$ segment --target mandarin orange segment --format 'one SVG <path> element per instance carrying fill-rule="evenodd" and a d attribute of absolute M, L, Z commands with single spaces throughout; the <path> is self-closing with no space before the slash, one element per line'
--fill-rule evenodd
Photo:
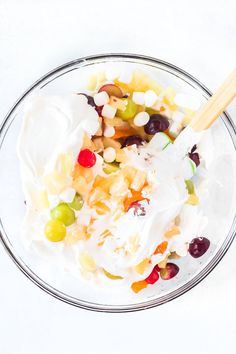
<path fill-rule="evenodd" d="M 134 267 L 135 271 L 140 274 L 143 274 L 145 270 L 149 264 L 149 260 L 150 259 L 146 258 L 144 259 L 138 264 Z"/>
<path fill-rule="evenodd" d="M 126 212 L 128 211 L 129 207 L 133 202 L 138 201 L 144 200 L 147 199 L 143 197 L 141 193 L 141 191 L 134 191 L 134 189 L 132 192 L 132 196 L 125 199 L 124 202 L 124 208 Z"/>
<path fill-rule="evenodd" d="M 135 135 L 136 131 L 132 128 L 128 128 L 130 129 L 116 129 L 116 131 L 112 138 L 114 139 L 118 139 L 122 137 L 127 137 L 133 135 Z"/>
<path fill-rule="evenodd" d="M 167 241 L 163 241 L 162 243 L 158 245 L 154 253 L 154 255 L 159 253 L 163 254 L 166 250 L 168 245 L 168 242 Z"/>
<path fill-rule="evenodd" d="M 148 284 L 145 280 L 141 280 L 141 281 L 134 282 L 131 286 L 131 289 L 136 293 L 140 292 L 140 291 L 148 286 Z"/>

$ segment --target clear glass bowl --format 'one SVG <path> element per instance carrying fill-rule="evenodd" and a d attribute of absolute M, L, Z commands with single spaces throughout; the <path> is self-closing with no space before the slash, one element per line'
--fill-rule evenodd
<path fill-rule="evenodd" d="M 25 212 L 24 201 L 19 173 L 19 165 L 16 153 L 16 143 L 23 116 L 23 105 L 30 94 L 37 91 L 47 94 L 61 94 L 71 92 L 83 92 L 90 72 L 100 70 L 109 63 L 118 63 L 127 67 L 138 68 L 146 71 L 162 85 L 174 87 L 178 92 L 182 91 L 197 95 L 204 103 L 211 94 L 207 88 L 186 72 L 168 63 L 156 59 L 138 55 L 124 54 L 110 54 L 82 58 L 68 63 L 57 68 L 40 79 L 29 88 L 15 104 L 5 119 L 0 130 L 0 190 L 1 194 L 0 213 L 0 229 L 1 239 L 6 250 L 20 270 L 39 287 L 56 298 L 73 305 L 90 310 L 113 312 L 125 312 L 145 309 L 159 305 L 169 301 L 188 291 L 208 275 L 227 251 L 235 235 L 235 213 L 234 174 L 233 167 L 223 161 L 221 166 L 217 166 L 218 170 L 228 169 L 228 174 L 219 181 L 218 190 L 212 192 L 213 201 L 217 207 L 215 211 L 207 210 L 209 218 L 209 225 L 206 232 L 210 232 L 211 228 L 215 230 L 214 241 L 206 254 L 198 260 L 188 256 L 178 261 L 180 272 L 176 277 L 169 281 L 160 281 L 144 290 L 138 295 L 119 291 L 115 285 L 111 287 L 109 292 L 105 293 L 98 287 L 93 289 L 90 285 L 86 285 L 53 264 L 47 263 L 41 258 L 26 251 L 22 244 L 20 236 L 21 223 Z M 221 117 L 213 127 L 215 143 L 219 146 L 226 148 L 231 154 L 235 154 L 235 146 L 236 138 L 235 127 L 227 113 L 223 113 Z"/>

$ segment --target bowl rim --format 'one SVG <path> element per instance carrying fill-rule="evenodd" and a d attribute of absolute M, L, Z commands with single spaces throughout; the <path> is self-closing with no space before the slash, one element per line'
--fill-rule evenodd
<path fill-rule="evenodd" d="M 60 300 L 73 306 L 93 311 L 115 313 L 132 312 L 152 308 L 168 302 L 182 295 L 202 281 L 216 266 L 228 250 L 236 234 L 236 216 L 235 216 L 228 234 L 218 251 L 206 266 L 196 275 L 186 283 L 178 288 L 156 299 L 148 300 L 144 302 L 126 305 L 102 305 L 77 299 L 64 293 L 49 285 L 35 274 L 14 251 L 14 249 L 4 229 L 0 217 L 0 239 L 5 249 L 13 261 L 26 277 L 47 293 Z M 26 96 L 39 85 L 52 76 L 75 65 L 87 64 L 102 60 L 115 59 L 134 60 L 143 64 L 147 64 L 155 66 L 159 65 L 177 72 L 191 81 L 202 91 L 209 97 L 213 94 L 209 89 L 193 76 L 182 69 L 166 61 L 152 57 L 144 55 L 125 53 L 110 53 L 106 54 L 101 54 L 82 57 L 68 62 L 53 69 L 33 83 L 17 100 L 5 117 L 0 127 L 0 150 L 4 139 L 5 135 L 13 120 L 12 116 Z M 232 138 L 236 136 L 236 128 L 231 118 L 225 110 L 221 116 L 226 127 L 232 139 L 235 148 L 236 150 L 236 139 Z"/>

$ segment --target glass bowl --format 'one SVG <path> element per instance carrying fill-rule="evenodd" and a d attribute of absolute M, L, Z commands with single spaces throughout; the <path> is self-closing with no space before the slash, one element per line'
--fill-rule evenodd
<path fill-rule="evenodd" d="M 109 54 L 81 58 L 68 63 L 57 68 L 40 79 L 29 88 L 15 104 L 6 117 L 0 129 L 0 190 L 1 194 L 0 215 L 0 232 L 3 245 L 15 263 L 24 274 L 44 291 L 65 302 L 85 309 L 109 312 L 126 312 L 147 309 L 167 302 L 183 294 L 192 288 L 209 274 L 227 251 L 235 235 L 235 203 L 234 183 L 235 173 L 232 165 L 225 160 L 215 167 L 215 172 L 225 170 L 225 174 L 219 177 L 217 184 L 211 192 L 212 202 L 218 207 L 206 211 L 209 218 L 206 234 L 214 230 L 214 239 L 207 253 L 199 259 L 194 259 L 189 255 L 175 262 L 180 266 L 180 271 L 176 277 L 168 281 L 160 281 L 144 290 L 138 295 L 119 290 L 115 285 L 111 287 L 109 292 L 105 292 L 99 287 L 92 287 L 83 283 L 78 279 L 52 263 L 47 263 L 40 257 L 25 250 L 21 242 L 20 231 L 25 209 L 19 171 L 19 165 L 16 153 L 16 143 L 23 116 L 23 106 L 29 95 L 38 91 L 47 94 L 62 94 L 70 92 L 84 92 L 89 74 L 111 64 L 118 63 L 128 68 L 139 68 L 147 72 L 163 86 L 173 86 L 177 92 L 186 92 L 199 97 L 202 102 L 206 101 L 211 94 L 207 88 L 189 74 L 173 65 L 166 62 L 145 56 L 126 54 Z M 235 146 L 236 138 L 235 127 L 228 114 L 224 112 L 221 117 L 213 127 L 215 145 L 235 156 Z"/>

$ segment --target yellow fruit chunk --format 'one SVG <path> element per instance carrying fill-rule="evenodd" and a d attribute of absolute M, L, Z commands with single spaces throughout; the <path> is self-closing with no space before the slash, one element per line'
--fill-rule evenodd
<path fill-rule="evenodd" d="M 131 185 L 135 177 L 137 171 L 134 167 L 130 166 L 126 166 L 122 169 L 122 173 L 125 179 L 126 179 L 129 186 Z"/>
<path fill-rule="evenodd" d="M 131 289 L 134 290 L 132 291 L 136 293 L 140 292 L 140 291 L 148 286 L 148 284 L 145 280 L 141 280 L 141 281 L 134 282 L 131 286 Z"/>
<path fill-rule="evenodd" d="M 97 214 L 102 215 L 106 214 L 110 212 L 110 208 L 104 203 L 102 202 L 98 202 L 94 205 L 96 210 Z"/>
<path fill-rule="evenodd" d="M 118 139 L 122 137 L 126 137 L 137 134 L 137 131 L 135 130 L 131 127 L 130 126 L 127 130 L 127 126 L 125 129 L 122 129 L 120 126 L 119 129 L 117 128 L 115 133 L 112 138 L 113 139 Z"/>
<path fill-rule="evenodd" d="M 123 279 L 123 277 L 116 275 L 114 275 L 110 273 L 104 269 L 103 270 L 104 274 L 110 279 L 115 280 Z"/>
<path fill-rule="evenodd" d="M 158 263 L 159 268 L 165 268 L 167 263 L 168 258 L 166 257 L 165 259 Z"/>
<path fill-rule="evenodd" d="M 68 232 L 64 240 L 65 244 L 69 246 L 70 245 L 72 245 L 80 240 L 85 240 L 86 238 L 86 228 L 81 226 L 75 227 L 72 231 Z"/>
<path fill-rule="evenodd" d="M 150 259 L 146 258 L 143 260 L 138 264 L 134 267 L 135 271 L 140 274 L 143 274 L 145 270 L 149 264 L 149 260 Z"/>
<path fill-rule="evenodd" d="M 144 185 L 145 183 L 146 178 L 146 174 L 142 171 L 139 171 L 139 169 L 136 173 L 134 178 L 131 184 L 131 189 L 135 190 L 136 191 L 140 191 Z"/>
<path fill-rule="evenodd" d="M 85 195 L 88 189 L 88 184 L 86 180 L 83 176 L 79 176 L 75 179 L 74 180 L 72 184 L 72 186 L 76 191 L 76 192 L 82 195 Z"/>
<path fill-rule="evenodd" d="M 186 202 L 186 204 L 195 205 L 199 204 L 199 199 L 197 195 L 195 194 L 191 194 Z"/>
<path fill-rule="evenodd" d="M 100 152 L 104 150 L 103 139 L 99 137 L 100 138 L 94 138 L 93 140 L 95 148 L 96 153 L 97 152 Z"/>
<path fill-rule="evenodd" d="M 104 118 L 104 121 L 106 125 L 116 127 L 114 128 L 124 130 L 128 130 L 130 129 L 130 125 L 129 123 L 122 120 L 121 118 L 116 117 L 112 119 Z M 113 137 L 112 138 L 113 140 Z"/>
<path fill-rule="evenodd" d="M 79 256 L 79 260 L 81 267 L 85 270 L 89 272 L 95 272 L 97 267 L 96 268 L 96 264 L 92 257 L 86 251 L 82 251 Z"/>
<path fill-rule="evenodd" d="M 123 162 L 123 163 L 127 161 L 127 156 L 124 150 L 122 149 L 116 149 L 116 161 L 119 162 Z"/>
<path fill-rule="evenodd" d="M 103 137 L 103 142 L 104 148 L 111 147 L 112 147 L 116 149 L 121 148 L 121 146 L 120 142 L 114 140 L 113 138 Z"/>
<path fill-rule="evenodd" d="M 164 236 L 167 238 L 170 238 L 174 236 L 175 235 L 180 234 L 180 231 L 178 227 L 174 225 L 172 228 L 165 232 Z"/>
<path fill-rule="evenodd" d="M 93 142 L 89 136 L 87 136 L 89 135 L 85 133 L 83 138 L 83 142 L 82 147 L 83 149 L 87 148 L 91 150 L 92 151 L 96 150 L 95 149 L 95 146 Z"/>
<path fill-rule="evenodd" d="M 126 103 L 125 100 L 121 99 L 118 98 L 114 96 L 110 96 L 110 99 L 109 104 L 116 109 L 118 109 L 122 111 L 125 111 L 126 107 Z"/>
<path fill-rule="evenodd" d="M 87 183 L 90 183 L 93 179 L 94 178 L 92 169 L 88 168 L 86 168 L 78 164 L 76 164 L 74 168 L 73 173 L 72 172 L 73 179 L 77 179 L 77 178 L 82 176 L 83 177 L 86 179 Z"/>
<path fill-rule="evenodd" d="M 117 197 L 126 195 L 128 192 L 128 186 L 125 180 L 123 175 L 120 173 L 114 176 L 114 180 L 111 186 L 110 187 L 109 191 L 112 196 L 117 196 Z"/>
<path fill-rule="evenodd" d="M 102 188 L 98 187 L 94 188 L 93 188 L 90 193 L 88 199 L 88 205 L 91 207 L 96 203 L 105 199 L 108 199 L 108 195 Z"/>
<path fill-rule="evenodd" d="M 106 177 L 96 176 L 96 177 L 93 184 L 93 189 L 99 188 L 103 191 L 108 194 L 111 186 L 114 183 L 115 179 L 115 175 L 108 175 L 108 177 L 104 178 Z"/>
<path fill-rule="evenodd" d="M 164 90 L 163 95 L 163 99 L 164 103 L 166 103 L 169 107 L 171 110 L 175 110 L 177 109 L 177 105 L 174 102 L 174 98 L 176 95 L 176 94 L 175 90 L 171 87 L 168 87 Z"/>

